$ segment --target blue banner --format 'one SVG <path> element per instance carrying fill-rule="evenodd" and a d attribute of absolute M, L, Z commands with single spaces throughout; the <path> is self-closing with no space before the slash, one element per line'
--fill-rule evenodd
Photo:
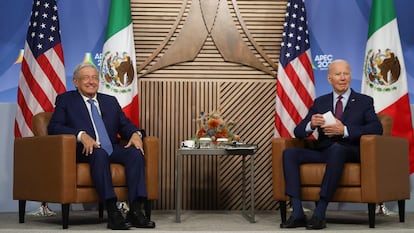
<path fill-rule="evenodd" d="M 69 0 L 71 1 L 57 0 L 60 23 L 62 45 L 63 47 L 67 88 L 69 90 L 74 89 L 72 81 L 72 73 L 76 65 L 85 59 L 91 57 L 95 65 L 100 65 L 100 55 L 102 50 L 106 24 L 109 7 L 109 1 L 95 0 Z M 32 6 L 32 0 L 19 0 L 7 2 L 0 10 L 0 26 L 1 30 L 0 39 L 0 102 L 16 102 L 17 96 L 17 89 L 21 66 L 20 60 L 23 56 L 23 52 Z"/>
<path fill-rule="evenodd" d="M 361 91 L 361 84 L 366 44 L 368 35 L 368 29 L 371 4 L 371 0 L 306 0 L 306 5 L 311 41 L 311 48 L 313 60 L 315 79 L 316 92 L 317 96 L 327 92 L 331 91 L 331 87 L 327 80 L 327 67 L 332 60 L 339 59 L 344 59 L 350 62 L 352 73 L 352 78 L 351 87 L 357 91 Z M 401 42 L 404 54 L 404 58 L 407 74 L 408 89 L 411 103 L 414 103 L 414 66 L 412 65 L 414 62 L 414 33 L 411 21 L 412 7 L 414 7 L 414 1 L 406 0 L 395 0 L 395 4 Z"/>

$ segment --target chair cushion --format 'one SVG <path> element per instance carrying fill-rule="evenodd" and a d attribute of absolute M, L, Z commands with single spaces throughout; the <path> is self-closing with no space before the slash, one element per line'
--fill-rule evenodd
<path fill-rule="evenodd" d="M 300 169 L 301 179 L 302 186 L 320 186 L 322 182 L 323 176 L 325 172 L 325 164 L 321 163 L 317 163 L 313 164 L 305 164 L 301 165 Z M 340 181 L 340 186 L 361 186 L 361 180 L 360 163 L 346 163 L 344 167 L 344 171 Z"/>
<path fill-rule="evenodd" d="M 94 186 L 92 180 L 92 178 L 90 172 L 90 167 L 88 163 L 77 163 L 77 186 Z M 123 166 L 119 164 L 111 164 L 111 170 L 113 186 L 126 186 L 126 182 L 124 166 Z"/>

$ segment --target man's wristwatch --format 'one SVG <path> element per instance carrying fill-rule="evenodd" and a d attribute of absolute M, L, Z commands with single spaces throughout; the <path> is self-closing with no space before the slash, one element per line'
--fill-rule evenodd
<path fill-rule="evenodd" d="M 140 131 L 136 131 L 137 135 L 138 134 L 141 139 L 143 138 L 141 137 L 143 137 L 141 132 Z"/>

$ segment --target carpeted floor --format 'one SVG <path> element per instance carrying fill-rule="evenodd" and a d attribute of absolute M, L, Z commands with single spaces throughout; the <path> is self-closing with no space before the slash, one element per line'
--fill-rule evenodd
<path fill-rule="evenodd" d="M 255 218 L 257 223 L 251 223 L 244 218 L 239 211 L 184 211 L 181 217 L 181 223 L 175 223 L 175 211 L 153 211 L 152 219 L 157 223 L 156 229 L 143 229 L 131 228 L 131 230 L 142 232 L 163 233 L 188 232 L 218 233 L 247 232 L 257 232 L 261 233 L 276 232 L 310 232 L 303 229 L 279 229 L 280 217 L 278 211 L 263 211 L 257 212 Z M 63 230 L 61 226 L 61 217 L 60 213 L 52 217 L 44 217 L 26 216 L 26 222 L 22 224 L 18 224 L 18 213 L 0 213 L 0 232 L 8 232 L 12 233 L 21 232 L 62 232 L 66 231 L 75 232 L 96 232 L 109 231 L 106 227 L 106 222 L 98 223 L 98 213 L 95 211 L 70 211 L 69 226 L 68 230 Z M 381 232 L 414 232 L 414 213 L 406 213 L 406 222 L 400 223 L 397 216 L 376 216 L 376 228 L 371 230 L 368 226 L 368 218 L 367 213 L 360 211 L 329 211 L 327 214 L 327 228 L 323 232 L 341 233 L 352 232 L 366 232 L 370 231 Z M 106 219 L 106 213 L 104 217 Z"/>

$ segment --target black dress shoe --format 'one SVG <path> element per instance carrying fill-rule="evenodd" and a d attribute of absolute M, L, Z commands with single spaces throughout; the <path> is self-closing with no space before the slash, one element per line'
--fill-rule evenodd
<path fill-rule="evenodd" d="M 127 215 L 127 218 L 128 222 L 132 224 L 132 226 L 136 227 L 137 228 L 155 228 L 155 222 L 151 221 L 147 218 L 146 218 L 142 212 L 143 211 L 138 210 L 132 211 L 134 210 L 130 210 Z"/>
<path fill-rule="evenodd" d="M 114 230 L 127 230 L 131 227 L 130 226 L 123 216 L 121 212 L 118 210 L 111 212 L 108 213 L 108 221 L 107 228 Z"/>
<path fill-rule="evenodd" d="M 307 226 L 306 215 L 305 217 L 296 219 L 292 216 L 290 216 L 288 220 L 284 223 L 282 223 L 280 224 L 280 228 L 290 228 L 305 227 Z"/>
<path fill-rule="evenodd" d="M 306 229 L 311 230 L 317 230 L 326 228 L 326 221 L 324 219 L 322 220 L 316 217 L 312 217 L 310 221 L 309 220 L 307 227 L 306 225 Z"/>

